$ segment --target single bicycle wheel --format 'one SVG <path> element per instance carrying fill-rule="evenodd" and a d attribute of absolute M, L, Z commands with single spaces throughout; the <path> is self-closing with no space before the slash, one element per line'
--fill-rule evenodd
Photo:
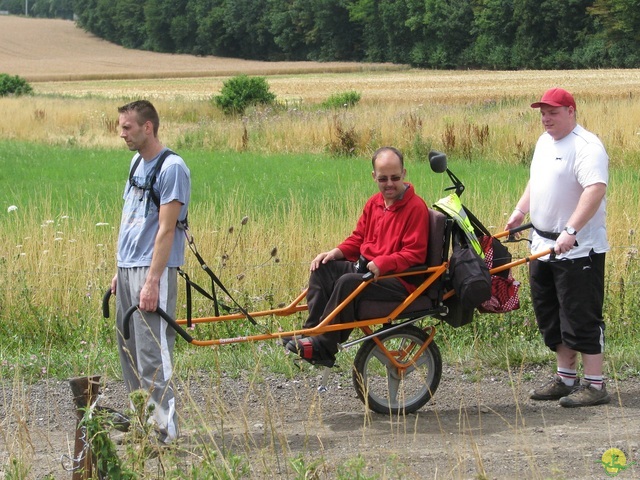
<path fill-rule="evenodd" d="M 373 411 L 386 414 L 412 413 L 418 410 L 430 400 L 438 387 L 442 372 L 442 361 L 440 352 L 435 342 L 431 342 L 418 358 L 414 357 L 428 338 L 427 334 L 418 327 L 410 325 L 381 334 L 377 337 L 387 351 L 401 366 L 399 369 L 372 338 L 364 342 L 354 358 L 353 383 L 359 398 Z"/>

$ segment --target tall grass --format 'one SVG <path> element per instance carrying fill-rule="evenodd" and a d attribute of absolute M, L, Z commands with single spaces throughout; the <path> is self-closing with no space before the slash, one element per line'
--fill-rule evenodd
<path fill-rule="evenodd" d="M 131 154 L 125 150 L 96 151 L 2 142 L 0 150 L 1 177 L 7 188 L 0 192 L 3 226 L 0 235 L 0 281 L 5 287 L 0 292 L 1 373 L 6 377 L 18 363 L 33 377 L 78 375 L 96 368 L 117 372 L 112 322 L 101 319 L 101 299 L 115 271 L 115 252 L 121 202 L 121 192 Z M 183 152 L 193 177 L 193 202 L 190 214 L 191 228 L 199 251 L 237 299 L 255 310 L 290 302 L 307 284 L 309 262 L 317 252 L 333 247 L 352 230 L 366 198 L 376 190 L 368 158 L 327 158 L 316 155 L 290 155 L 218 154 L 187 150 Z M 614 358 L 618 347 L 630 369 L 637 372 L 640 358 L 632 340 L 638 329 L 632 320 L 638 312 L 637 216 L 640 200 L 636 187 L 639 174 L 633 169 L 613 167 L 608 198 L 608 225 L 612 249 L 608 256 L 606 315 L 608 336 Z M 477 316 L 472 326 L 454 330 L 447 326 L 440 330 L 442 340 L 447 346 L 444 355 L 450 359 L 480 358 L 488 364 L 505 365 L 504 350 L 512 361 L 543 362 L 549 357 L 539 340 L 528 296 L 525 266 L 514 271 L 522 284 L 522 309 L 509 314 Z M 500 231 L 525 185 L 527 174 L 525 166 L 507 168 L 490 161 L 469 162 L 451 158 L 450 167 L 467 185 L 463 201 L 493 231 Z M 408 162 L 408 178 L 430 205 L 443 195 L 448 182 L 446 176 L 433 174 L 425 163 Z M 193 335 L 198 338 L 233 336 L 251 331 L 253 327 L 245 321 L 223 325 L 198 325 Z M 221 349 L 221 362 L 232 362 L 238 370 L 254 347 L 238 346 L 230 356 Z M 207 287 L 209 281 L 187 249 L 185 270 L 199 283 Z M 178 355 L 187 355 L 193 368 L 208 360 L 205 351 L 201 359 L 183 342 L 179 342 Z M 212 304 L 198 296 L 193 305 L 197 316 L 213 315 Z M 301 323 L 301 316 L 282 319 L 283 329 Z M 527 254 L 525 243 L 510 247 L 515 256 Z M 18 205 L 17 211 L 7 212 L 8 205 Z M 184 319 L 185 312 L 182 304 L 177 315 Z M 274 319 L 268 319 L 271 328 L 279 328 Z M 247 357 L 236 354 L 246 348 Z"/>
<path fill-rule="evenodd" d="M 638 166 L 640 146 L 637 128 L 640 109 L 635 99 L 640 92 L 637 71 L 608 72 L 604 71 L 564 72 L 562 77 L 550 78 L 542 72 L 372 72 L 368 74 L 273 76 L 268 81 L 281 102 L 277 107 L 249 109 L 243 117 L 227 117 L 214 107 L 211 98 L 219 92 L 224 78 L 129 81 L 49 82 L 34 84 L 36 95 L 28 98 L 1 98 L 0 105 L 6 114 L 0 120 L 0 133 L 3 138 L 50 144 L 110 149 L 118 147 L 116 106 L 141 96 L 153 99 L 162 117 L 161 136 L 166 143 L 180 150 L 190 149 L 263 153 L 325 153 L 366 155 L 382 144 L 398 145 L 410 158 L 423 158 L 431 147 L 470 161 L 485 158 L 504 164 L 527 164 L 541 129 L 538 111 L 528 107 L 547 88 L 560 83 L 577 95 L 579 121 L 602 138 L 611 156 L 612 165 Z M 351 89 L 362 94 L 362 101 L 347 110 L 326 109 L 320 105 L 334 93 Z"/>

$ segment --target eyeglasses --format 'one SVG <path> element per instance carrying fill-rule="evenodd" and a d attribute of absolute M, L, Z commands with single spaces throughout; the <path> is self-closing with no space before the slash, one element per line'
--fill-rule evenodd
<path fill-rule="evenodd" d="M 376 177 L 377 182 L 380 183 L 386 183 L 390 180 L 393 182 L 397 182 L 403 179 L 401 175 L 393 175 L 389 177 L 385 176 Z"/>

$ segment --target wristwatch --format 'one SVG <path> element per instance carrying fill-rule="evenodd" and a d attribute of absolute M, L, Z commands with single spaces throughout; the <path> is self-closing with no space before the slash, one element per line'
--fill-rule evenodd
<path fill-rule="evenodd" d="M 574 229 L 574 228 L 570 226 L 566 226 L 564 229 L 568 234 L 573 236 L 577 235 L 578 231 Z"/>

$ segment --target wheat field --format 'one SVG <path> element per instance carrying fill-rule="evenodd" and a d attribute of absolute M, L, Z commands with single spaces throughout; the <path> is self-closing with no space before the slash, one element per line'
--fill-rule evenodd
<path fill-rule="evenodd" d="M 35 96 L 18 98 L 0 97 L 0 138 L 93 148 L 117 148 L 121 146 L 116 130 L 116 106 L 133 99 L 148 98 L 156 104 L 163 120 L 162 139 L 176 148 L 268 152 L 350 153 L 367 155 L 381 144 L 392 144 L 419 157 L 432 147 L 466 159 L 490 156 L 503 163 L 526 162 L 541 130 L 538 115 L 528 106 L 548 88 L 559 85 L 571 91 L 577 99 L 580 123 L 603 138 L 614 165 L 636 165 L 640 159 L 640 70 L 516 71 L 441 71 L 412 69 L 402 65 L 378 64 L 298 62 L 263 62 L 215 57 L 200 57 L 128 50 L 81 31 L 72 21 L 0 16 L 0 72 L 23 76 L 33 85 Z M 268 85 L 284 109 L 249 111 L 244 118 L 226 118 L 212 105 L 211 98 L 219 93 L 225 80 L 240 73 L 268 76 Z M 356 90 L 362 97 L 356 108 L 339 111 L 320 111 L 317 107 L 332 94 Z"/>
<path fill-rule="evenodd" d="M 155 78 L 234 75 L 240 72 L 259 75 L 282 73 L 296 73 L 334 71 L 354 71 L 392 68 L 397 69 L 402 67 L 381 64 L 367 64 L 332 62 L 327 63 L 309 62 L 266 62 L 207 56 L 200 56 L 143 52 L 124 48 L 101 39 L 76 27 L 75 22 L 58 19 L 42 19 L 0 15 L 0 73 L 19 75 L 33 82 L 39 81 L 120 78 Z"/>
<path fill-rule="evenodd" d="M 72 21 L 53 19 L 39 19 L 0 15 L 0 73 L 19 75 L 34 83 L 36 92 L 44 94 L 121 96 L 124 88 L 131 96 L 206 98 L 221 86 L 224 78 L 242 73 L 268 76 L 273 92 L 283 98 L 298 98 L 310 102 L 318 101 L 337 91 L 356 90 L 364 92 L 363 102 L 412 102 L 418 105 L 425 102 L 457 103 L 511 99 L 534 100 L 546 88 L 559 84 L 584 101 L 605 98 L 631 99 L 640 94 L 640 70 L 514 71 L 450 71 L 416 70 L 403 65 L 345 62 L 267 62 L 219 57 L 156 53 L 127 49 L 98 38 L 78 28 Z"/>

